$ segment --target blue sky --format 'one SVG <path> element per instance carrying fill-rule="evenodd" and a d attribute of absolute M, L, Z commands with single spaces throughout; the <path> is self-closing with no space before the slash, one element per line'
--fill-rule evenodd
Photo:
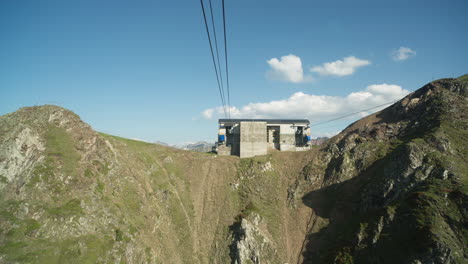
<path fill-rule="evenodd" d="M 97 130 L 129 138 L 176 143 L 201 140 L 215 141 L 220 101 L 199 1 L 119 1 L 115 0 L 45 1 L 4 0 L 0 2 L 0 116 L 24 106 L 55 104 L 72 110 Z M 314 123 L 397 99 L 437 78 L 458 76 L 468 73 L 468 33 L 468 2 L 464 0 L 427 1 L 320 1 L 292 0 L 226 1 L 231 91 L 231 101 L 236 117 L 255 117 L 308 118 Z M 311 129 L 313 136 L 332 135 L 366 113 Z M 213 0 L 215 16 L 220 27 L 220 0 Z"/>

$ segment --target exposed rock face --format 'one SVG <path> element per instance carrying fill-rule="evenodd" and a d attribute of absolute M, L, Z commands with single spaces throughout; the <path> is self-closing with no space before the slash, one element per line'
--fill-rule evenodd
<path fill-rule="evenodd" d="M 323 145 L 308 152 L 276 152 L 270 155 L 248 159 L 242 159 L 189 152 L 152 144 L 97 133 L 70 111 L 54 106 L 31 107 L 0 117 L 0 263 L 63 263 L 71 260 L 82 263 L 327 263 L 466 263 L 467 189 L 468 153 L 467 84 L 464 80 L 445 79 L 428 84 L 386 109 L 356 122 Z"/>
<path fill-rule="evenodd" d="M 271 254 L 275 255 L 271 246 L 272 242 L 268 239 L 268 235 L 264 234 L 265 230 L 263 232 L 260 228 L 260 218 L 258 214 L 254 214 L 250 217 L 251 221 L 245 218 L 241 219 L 240 223 L 234 225 L 233 229 L 234 239 L 233 243 L 231 246 L 232 249 L 233 263 L 238 264 L 242 264 L 251 263 L 256 264 L 265 263 L 272 259 Z"/>
<path fill-rule="evenodd" d="M 40 139 L 39 135 L 26 126 L 25 128 L 21 129 L 19 133 L 15 133 L 18 136 L 13 137 L 14 134 L 10 137 L 5 139 L 5 143 L 0 154 L 2 158 L 0 161 L 0 173 L 6 182 L 0 186 L 4 187 L 6 183 L 19 179 L 15 178 L 20 175 L 28 175 L 36 163 L 42 159 L 41 152 L 45 149 Z"/>

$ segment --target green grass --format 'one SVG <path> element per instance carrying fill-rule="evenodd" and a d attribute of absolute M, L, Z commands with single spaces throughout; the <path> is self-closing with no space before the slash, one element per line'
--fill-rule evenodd
<path fill-rule="evenodd" d="M 333 262 L 335 264 L 353 264 L 354 262 L 350 247 L 345 247 L 340 249 L 339 249 L 337 253 Z"/>
<path fill-rule="evenodd" d="M 445 167 L 450 167 L 450 170 L 456 175 L 461 178 L 460 181 L 463 187 L 463 192 L 468 194 L 468 131 L 464 129 L 466 125 L 464 121 L 458 118 L 454 117 L 453 113 L 446 113 L 441 118 L 440 128 L 433 132 L 436 137 L 446 136 L 449 139 L 450 147 L 454 152 L 449 154 L 445 153 L 440 155 L 441 162 L 445 163 Z M 464 105 L 467 104 L 461 99 L 452 103 L 453 106 L 459 109 L 465 109 Z M 462 77 L 468 78 L 468 74 Z"/>
<path fill-rule="evenodd" d="M 468 82 L 468 74 L 466 74 L 464 75 L 457 78 L 457 79 L 464 82 Z"/>
<path fill-rule="evenodd" d="M 0 254 L 4 255 L 6 258 L 6 260 L 15 261 L 23 261 L 27 259 L 27 254 L 23 253 L 24 249 L 27 245 L 27 243 L 22 241 L 8 241 L 7 239 L 7 241 L 3 243 L 0 247 Z"/>
<path fill-rule="evenodd" d="M 87 167 L 84 173 L 84 176 L 90 178 L 92 178 L 94 175 L 92 171 L 88 168 Z"/>
<path fill-rule="evenodd" d="M 6 201 L 1 201 L 0 204 L 0 220 L 7 221 L 9 221 L 15 223 L 17 220 L 16 216 L 12 213 L 18 211 L 22 202 L 23 201 L 13 200 L 8 200 Z"/>
<path fill-rule="evenodd" d="M 82 215 L 83 211 L 80 205 L 80 200 L 76 199 L 71 199 L 66 203 L 61 206 L 47 209 L 47 212 L 51 215 L 57 217 L 68 217 L 76 215 Z"/>
<path fill-rule="evenodd" d="M 139 196 L 137 192 L 137 190 L 134 186 L 128 185 L 129 186 L 124 186 L 121 192 L 121 194 L 124 199 L 122 200 L 125 207 L 125 209 L 128 213 L 134 215 L 132 214 L 138 215 L 141 207 L 142 206 L 140 197 Z"/>
<path fill-rule="evenodd" d="M 0 176 L 0 183 L 1 183 L 7 184 L 8 182 L 8 180 L 5 176 L 1 175 Z"/>
<path fill-rule="evenodd" d="M 99 236 L 95 235 L 87 235 L 63 240 L 45 239 L 31 239 L 23 241 L 8 241 L 0 246 L 0 253 L 4 256 L 3 260 L 7 263 L 38 263 L 42 264 L 67 263 L 104 263 L 106 259 L 110 260 L 109 256 L 115 240 L 112 237 L 103 235 Z"/>
<path fill-rule="evenodd" d="M 97 192 L 102 194 L 104 190 L 105 186 L 104 183 L 99 180 L 97 180 L 97 182 L 96 189 L 95 189 Z"/>
<path fill-rule="evenodd" d="M 0 221 L 7 230 L 0 230 L 0 234 L 2 238 L 0 245 L 0 254 L 2 257 L 2 262 L 9 263 L 95 263 L 102 262 L 104 257 L 109 254 L 111 248 L 114 240 L 102 234 L 98 235 L 92 235 L 62 239 L 59 237 L 49 237 L 46 239 L 42 238 L 38 232 L 42 227 L 40 222 L 31 218 L 19 218 L 15 217 L 15 213 L 21 209 L 22 201 L 16 201 L 10 200 L 1 202 L 0 207 Z M 83 214 L 83 212 L 80 206 L 80 200 L 73 199 L 60 206 L 48 209 L 44 208 L 47 214 L 53 217 L 64 217 Z M 29 203 L 30 210 L 34 211 L 32 204 Z"/>
<path fill-rule="evenodd" d="M 457 237 L 467 240 L 467 233 L 462 229 L 464 218 L 461 213 L 463 209 L 463 199 L 458 197 L 463 197 L 460 186 L 454 182 L 440 179 L 431 178 L 423 185 L 407 195 L 405 199 L 400 202 L 397 210 L 402 214 L 406 214 L 414 218 L 415 224 L 413 233 L 417 240 L 418 235 L 422 236 L 418 241 L 423 245 L 435 239 L 441 241 L 452 248 L 456 248 L 457 240 L 448 233 L 447 224 L 451 224 L 451 230 L 455 232 Z M 446 196 L 449 198 L 444 198 Z"/>
<path fill-rule="evenodd" d="M 6 234 L 7 239 L 14 239 L 14 240 L 18 239 L 22 239 L 26 236 L 28 236 L 32 234 L 32 232 L 40 228 L 40 226 L 41 226 L 39 222 L 33 219 L 24 219 L 26 220 L 17 221 L 13 228 L 10 229 Z"/>
<path fill-rule="evenodd" d="M 119 229 L 115 229 L 115 241 L 122 241 L 124 239 L 124 235 L 122 231 Z"/>
<path fill-rule="evenodd" d="M 246 218 L 253 214 L 254 213 L 261 214 L 261 212 L 259 208 L 251 201 L 247 203 L 247 204 L 235 218 L 236 221 L 241 221 L 241 219 Z"/>
<path fill-rule="evenodd" d="M 2 210 L 1 212 L 0 210 L 0 219 L 2 219 L 4 221 L 10 221 L 12 222 L 16 220 L 17 219 L 12 212 L 6 210 Z"/>
<path fill-rule="evenodd" d="M 56 165 L 60 164 L 62 168 L 62 172 L 68 175 L 76 176 L 76 170 L 80 156 L 75 149 L 73 140 L 67 132 L 62 128 L 57 127 L 53 126 L 49 126 L 47 131 L 46 138 L 46 152 L 48 157 L 53 159 Z"/>
<path fill-rule="evenodd" d="M 101 161 L 97 160 L 93 160 L 92 163 L 96 168 L 98 172 L 99 172 L 104 175 L 107 175 L 110 170 L 110 169 L 107 163 L 102 163 Z M 85 172 L 86 174 L 86 171 Z"/>

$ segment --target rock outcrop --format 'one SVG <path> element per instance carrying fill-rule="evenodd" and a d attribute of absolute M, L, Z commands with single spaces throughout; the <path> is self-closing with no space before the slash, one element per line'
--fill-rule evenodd
<path fill-rule="evenodd" d="M 275 258 L 275 251 L 272 245 L 271 237 L 266 229 L 261 227 L 261 217 L 257 214 L 253 214 L 247 218 L 243 218 L 237 223 L 232 226 L 234 239 L 231 248 L 231 254 L 234 264 L 258 264 L 266 262 Z"/>

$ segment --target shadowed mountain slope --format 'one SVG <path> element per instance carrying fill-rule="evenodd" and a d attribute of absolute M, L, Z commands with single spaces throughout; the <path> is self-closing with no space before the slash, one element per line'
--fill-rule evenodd
<path fill-rule="evenodd" d="M 314 172 L 309 177 L 319 177 L 313 181 L 321 182 L 321 187 L 306 194 L 302 200 L 315 211 L 312 217 L 314 223 L 328 222 L 325 228 L 320 225 L 312 226 L 303 252 L 304 262 L 319 263 L 464 263 L 466 259 L 467 220 L 466 203 L 468 122 L 466 105 L 468 90 L 466 78 L 462 79 L 443 79 L 429 84 L 382 111 L 355 122 L 334 138 L 323 151 L 326 153 L 325 167 L 319 173 Z"/>

